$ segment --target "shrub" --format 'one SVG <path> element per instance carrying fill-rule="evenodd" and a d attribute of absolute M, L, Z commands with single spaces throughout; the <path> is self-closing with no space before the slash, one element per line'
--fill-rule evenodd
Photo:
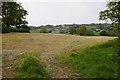
<path fill-rule="evenodd" d="M 37 56 L 34 55 L 36 54 L 28 53 L 23 53 L 21 56 L 20 60 L 16 62 L 15 67 L 17 72 L 16 77 L 21 78 L 45 78 L 47 75 L 46 71 L 41 64 L 40 64 Z"/>

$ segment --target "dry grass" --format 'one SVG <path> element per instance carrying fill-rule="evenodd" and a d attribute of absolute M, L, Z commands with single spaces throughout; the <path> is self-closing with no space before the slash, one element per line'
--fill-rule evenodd
<path fill-rule="evenodd" d="M 112 39 L 116 38 L 115 37 L 93 36 L 79 36 L 73 35 L 55 34 L 49 34 L 31 33 L 10 33 L 8 34 L 3 34 L 2 38 L 3 60 L 3 77 L 14 77 L 14 69 L 12 67 L 13 62 L 18 58 L 15 57 L 19 55 L 18 54 L 25 51 L 30 52 L 35 52 L 40 54 L 43 62 L 46 64 L 46 68 L 50 68 L 47 70 L 50 71 L 51 75 L 51 77 L 70 77 L 67 75 L 73 75 L 73 74 L 69 74 L 70 71 L 72 73 L 72 70 L 67 70 L 64 65 L 60 64 L 60 62 L 54 57 L 60 55 L 64 53 L 66 53 L 66 54 L 72 51 L 80 49 L 82 50 L 86 48 L 87 47 L 97 44 L 100 44 Z M 57 69 L 54 69 L 55 68 Z M 67 71 L 64 71 L 65 70 Z M 62 73 L 63 72 L 65 73 Z"/>

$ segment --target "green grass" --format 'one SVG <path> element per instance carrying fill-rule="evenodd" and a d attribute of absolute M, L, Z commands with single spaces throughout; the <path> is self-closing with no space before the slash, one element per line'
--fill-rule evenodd
<path fill-rule="evenodd" d="M 116 54 L 115 55 L 116 51 L 114 48 L 116 44 L 116 40 L 111 40 L 113 41 L 110 41 L 106 43 L 101 45 L 97 45 L 90 48 L 88 48 L 85 50 L 81 52 L 77 51 L 79 52 L 70 53 L 72 54 L 67 58 L 66 59 L 66 63 L 78 73 L 80 77 L 85 78 L 114 78 L 118 77 L 118 70 L 117 57 L 116 59 L 117 55 Z"/>
<path fill-rule="evenodd" d="M 15 65 L 16 71 L 16 77 L 19 78 L 43 78 L 47 77 L 47 73 L 45 69 L 43 68 L 42 64 L 38 63 L 40 62 L 39 59 L 35 54 L 31 53 L 25 53 L 27 52 L 21 54 L 23 55 L 19 56 L 22 57 L 17 61 Z"/>

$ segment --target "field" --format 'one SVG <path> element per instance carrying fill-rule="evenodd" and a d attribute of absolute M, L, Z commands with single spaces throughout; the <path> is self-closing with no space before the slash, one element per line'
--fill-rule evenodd
<path fill-rule="evenodd" d="M 13 62 L 17 60 L 20 53 L 23 52 L 32 52 L 36 53 L 40 55 L 40 59 L 41 61 L 44 65 L 50 76 L 50 77 L 55 78 L 61 78 L 74 77 L 78 75 L 74 70 L 67 65 L 66 65 L 60 60 L 59 56 L 68 56 L 70 52 L 73 52 L 77 50 L 82 51 L 89 47 L 90 47 L 97 44 L 102 44 L 112 39 L 115 39 L 115 37 L 111 37 L 97 36 L 80 36 L 74 35 L 56 34 L 49 34 L 31 33 L 10 33 L 6 34 L 3 34 L 2 37 L 2 44 L 3 56 L 2 54 L 3 62 L 3 77 L 15 77 L 15 71 L 13 65 L 15 63 Z"/>

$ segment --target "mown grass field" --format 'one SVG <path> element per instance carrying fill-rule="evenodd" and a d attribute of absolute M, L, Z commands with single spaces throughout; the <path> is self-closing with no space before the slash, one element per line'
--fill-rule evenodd
<path fill-rule="evenodd" d="M 46 69 L 50 77 L 56 78 L 60 78 L 75 77 L 76 73 L 76 71 L 75 71 L 67 65 L 66 65 L 57 58 L 62 55 L 62 56 L 66 56 L 66 57 L 70 55 L 69 53 L 72 52 L 74 52 L 78 50 L 81 51 L 85 50 L 87 48 L 97 44 L 102 44 L 110 40 L 115 39 L 115 37 L 111 37 L 97 36 L 79 36 L 73 35 L 55 34 L 49 34 L 31 33 L 9 33 L 7 34 L 3 34 L 2 37 L 2 44 L 3 56 L 2 54 L 3 60 L 3 77 L 15 77 L 15 69 L 13 65 L 14 65 L 14 61 L 18 60 L 19 58 L 19 54 L 23 52 L 32 52 L 36 53 L 40 55 L 40 60 Z"/>

